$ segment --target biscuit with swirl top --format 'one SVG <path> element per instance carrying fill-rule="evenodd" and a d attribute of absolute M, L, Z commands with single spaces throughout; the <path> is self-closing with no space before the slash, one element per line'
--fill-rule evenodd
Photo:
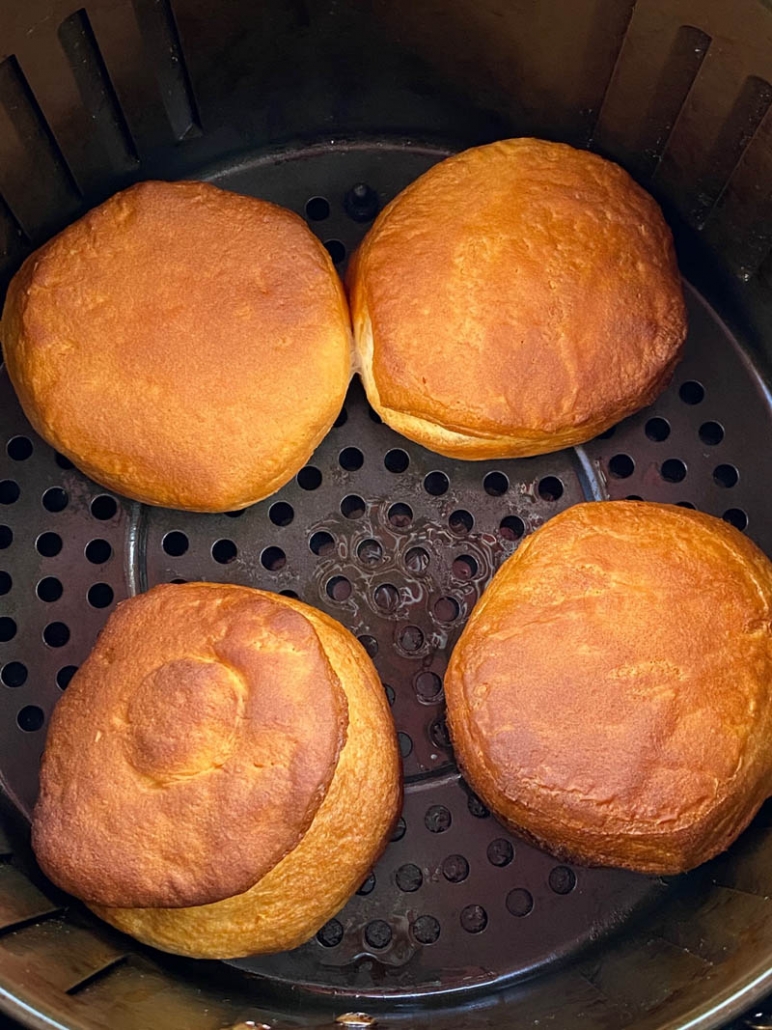
<path fill-rule="evenodd" d="M 299 601 L 238 586 L 195 583 L 159 586 L 119 606 L 53 713 L 41 771 L 41 786 L 33 823 L 33 844 L 41 867 L 56 884 L 82 899 L 107 921 L 155 947 L 191 956 L 219 958 L 291 948 L 311 937 L 355 892 L 385 846 L 401 803 L 401 770 L 393 723 L 379 678 L 361 645 L 340 624 Z"/>

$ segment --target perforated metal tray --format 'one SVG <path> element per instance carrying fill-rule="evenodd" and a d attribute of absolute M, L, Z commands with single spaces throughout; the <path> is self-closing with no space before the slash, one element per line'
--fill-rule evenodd
<path fill-rule="evenodd" d="M 355 381 L 335 427 L 297 479 L 264 503 L 231 515 L 193 515 L 141 506 L 104 492 L 33 435 L 2 372 L 0 389 L 0 776 L 19 811 L 29 814 L 36 794 L 38 764 L 50 712 L 117 601 L 158 582 L 199 579 L 241 583 L 295 595 L 335 616 L 362 640 L 379 670 L 399 731 L 406 785 L 404 816 L 385 855 L 348 905 L 308 944 L 289 954 L 249 958 L 232 964 L 236 970 L 313 992 L 371 999 L 468 992 L 532 975 L 614 932 L 683 887 L 623 872 L 569 868 L 507 834 L 459 777 L 443 720 L 442 678 L 449 654 L 475 601 L 498 566 L 525 536 L 557 512 L 581 500 L 633 496 L 690 505 L 727 519 L 772 553 L 768 485 L 772 480 L 770 397 L 743 353 L 700 296 L 687 289 L 691 327 L 685 358 L 670 388 L 654 405 L 582 448 L 519 461 L 467 463 L 443 459 L 397 436 L 376 418 Z M 445 154 L 436 148 L 359 143 L 281 153 L 207 172 L 219 185 L 275 200 L 305 214 L 342 268 L 375 209 Z M 223 461 L 227 463 L 229 440 L 222 438 Z"/>

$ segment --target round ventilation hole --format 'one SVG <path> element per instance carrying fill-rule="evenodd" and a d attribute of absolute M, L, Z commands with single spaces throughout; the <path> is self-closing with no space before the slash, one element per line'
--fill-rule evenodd
<path fill-rule="evenodd" d="M 316 196 L 309 199 L 306 203 L 305 208 L 305 212 L 308 219 L 314 221 L 321 221 L 327 219 L 330 214 L 330 204 L 326 198 L 320 196 Z"/>
<path fill-rule="evenodd" d="M 363 498 L 356 495 L 348 495 L 341 500 L 340 510 L 345 517 L 351 519 L 358 519 L 364 515 L 366 508 L 366 504 Z"/>
<path fill-rule="evenodd" d="M 440 598 L 434 603 L 433 610 L 435 616 L 441 623 L 451 623 L 459 616 L 460 607 L 457 601 L 452 597 L 446 596 Z"/>
<path fill-rule="evenodd" d="M 412 926 L 412 932 L 413 936 L 418 943 L 425 945 L 430 945 L 436 942 L 440 935 L 440 923 L 435 917 L 428 915 L 422 915 L 417 917 Z"/>
<path fill-rule="evenodd" d="M 231 564 L 236 558 L 238 553 L 238 549 L 235 543 L 228 539 L 220 539 L 213 544 L 211 551 L 213 559 L 220 564 Z"/>
<path fill-rule="evenodd" d="M 553 502 L 559 500 L 564 491 L 563 483 L 556 476 L 548 476 L 539 481 L 538 488 L 539 496 L 546 501 Z"/>
<path fill-rule="evenodd" d="M 312 491 L 318 489 L 322 482 L 322 474 L 320 470 L 313 466 L 306 466 L 298 472 L 296 479 L 301 489 L 308 491 Z"/>
<path fill-rule="evenodd" d="M 426 812 L 424 821 L 427 829 L 433 833 L 441 833 L 445 832 L 450 828 L 452 821 L 452 817 L 449 809 L 442 805 L 432 805 Z"/>
<path fill-rule="evenodd" d="M 329 533 L 325 531 L 318 531 L 313 534 L 309 540 L 309 548 L 315 555 L 324 557 L 334 552 L 335 548 L 335 542 L 333 536 Z"/>
<path fill-rule="evenodd" d="M 162 542 L 162 546 L 165 553 L 174 557 L 179 557 L 185 554 L 189 548 L 189 540 L 186 534 L 180 531 L 171 531 L 164 535 Z"/>
<path fill-rule="evenodd" d="M 118 506 L 115 498 L 105 494 L 100 495 L 93 499 L 90 510 L 94 518 L 101 521 L 107 521 L 111 519 L 116 515 Z"/>
<path fill-rule="evenodd" d="M 376 919 L 368 923 L 365 929 L 365 940 L 368 946 L 376 950 L 381 950 L 389 945 L 393 933 L 388 923 L 381 919 Z"/>
<path fill-rule="evenodd" d="M 685 478 L 687 473 L 687 468 L 684 462 L 679 459 L 671 458 L 663 462 L 660 470 L 661 478 L 667 482 L 674 483 L 682 482 Z"/>
<path fill-rule="evenodd" d="M 23 663 L 16 661 L 12 661 L 7 663 L 0 668 L 0 681 L 6 686 L 13 688 L 17 688 L 23 686 L 27 679 L 28 675 L 27 667 Z"/>
<path fill-rule="evenodd" d="M 360 542 L 356 551 L 359 561 L 364 565 L 368 567 L 373 567 L 380 563 L 383 557 L 383 549 L 381 545 L 377 540 L 368 538 Z"/>
<path fill-rule="evenodd" d="M 717 422 L 713 421 L 709 421 L 704 423 L 699 427 L 698 434 L 700 439 L 706 446 L 716 446 L 721 443 L 724 437 L 724 428 Z"/>
<path fill-rule="evenodd" d="M 669 437 L 671 430 L 670 424 L 666 419 L 659 417 L 653 417 L 646 422 L 645 427 L 645 434 L 647 438 L 655 442 L 661 442 L 665 440 Z"/>
<path fill-rule="evenodd" d="M 19 462 L 29 459 L 33 452 L 33 446 L 31 441 L 25 436 L 17 436 L 12 438 L 8 441 L 6 449 L 9 457 L 13 460 Z"/>
<path fill-rule="evenodd" d="M 413 575 L 422 575 L 427 569 L 430 562 L 430 557 L 428 552 L 422 547 L 412 547 L 405 553 L 405 566 Z"/>
<path fill-rule="evenodd" d="M 633 460 L 628 454 L 617 454 L 610 459 L 608 465 L 610 475 L 617 479 L 622 479 L 629 478 L 633 473 L 635 469 L 635 465 Z"/>
<path fill-rule="evenodd" d="M 399 642 L 403 650 L 409 654 L 415 653 L 422 648 L 424 641 L 424 635 L 419 627 L 412 625 L 408 625 L 401 630 L 399 634 Z"/>
<path fill-rule="evenodd" d="M 476 794 L 470 793 L 468 796 L 467 802 L 468 810 L 473 817 L 481 819 L 486 818 L 491 814 L 488 809 Z"/>
<path fill-rule="evenodd" d="M 476 934 L 481 932 L 486 928 L 488 921 L 487 913 L 481 905 L 474 904 L 466 906 L 461 912 L 460 917 L 460 922 L 463 929 L 468 932 Z"/>
<path fill-rule="evenodd" d="M 553 868 L 549 875 L 548 881 L 550 889 L 555 893 L 561 895 L 565 895 L 573 891 L 576 885 L 576 875 L 572 869 L 567 866 L 558 866 Z"/>
<path fill-rule="evenodd" d="M 89 603 L 93 608 L 102 609 L 107 608 L 114 601 L 114 592 L 112 587 L 106 583 L 96 583 L 89 588 L 87 597 Z"/>
<path fill-rule="evenodd" d="M 510 864 L 514 858 L 514 848 L 510 841 L 503 838 L 496 838 L 488 845 L 487 852 L 488 861 L 495 867 L 504 867 Z"/>
<path fill-rule="evenodd" d="M 40 729 L 44 725 L 45 717 L 43 710 L 39 707 L 35 705 L 27 705 L 20 710 L 17 716 L 17 724 L 24 732 L 34 732 Z"/>
<path fill-rule="evenodd" d="M 424 479 L 424 488 L 426 492 L 432 496 L 441 496 L 448 492 L 450 482 L 448 476 L 444 473 L 440 471 L 431 471 Z"/>
<path fill-rule="evenodd" d="M 363 647 L 370 658 L 373 658 L 377 655 L 379 648 L 378 642 L 375 637 L 368 634 L 363 634 L 357 637 L 359 642 Z"/>
<path fill-rule="evenodd" d="M 282 549 L 276 546 L 269 546 L 262 551 L 260 558 L 262 566 L 269 571 L 273 572 L 277 572 L 284 568 L 287 562 L 286 555 Z"/>
<path fill-rule="evenodd" d="M 503 539 L 513 542 L 519 540 L 523 537 L 526 528 L 523 520 L 517 516 L 510 515 L 503 518 L 500 523 L 500 532 Z"/>
<path fill-rule="evenodd" d="M 364 456 L 361 450 L 356 447 L 347 447 L 342 450 L 339 455 L 339 463 L 342 468 L 347 471 L 357 471 L 364 465 Z"/>
<path fill-rule="evenodd" d="M 94 539 L 86 546 L 85 555 L 88 561 L 93 564 L 98 565 L 104 564 L 112 557 L 112 547 L 110 543 L 103 539 Z"/>
<path fill-rule="evenodd" d="M 317 932 L 316 939 L 323 947 L 329 948 L 336 947 L 342 941 L 344 933 L 342 924 L 336 919 L 331 919 Z"/>
<path fill-rule="evenodd" d="M 40 535 L 36 541 L 36 548 L 41 555 L 45 557 L 53 557 L 59 554 L 62 549 L 63 544 L 62 539 L 57 533 L 51 532 L 47 532 Z"/>
<path fill-rule="evenodd" d="M 384 464 L 387 470 L 395 474 L 400 474 L 405 472 L 409 466 L 410 460 L 409 455 L 403 450 L 398 447 L 387 452 L 384 459 Z"/>
<path fill-rule="evenodd" d="M 42 497 L 42 503 L 45 509 L 52 513 L 57 513 L 62 511 L 67 507 L 69 500 L 67 492 L 62 487 L 54 487 L 45 491 Z"/>
<path fill-rule="evenodd" d="M 396 871 L 395 878 L 398 890 L 408 893 L 417 891 L 421 886 L 423 882 L 423 876 L 419 867 L 412 863 L 408 863 L 403 865 Z"/>
<path fill-rule="evenodd" d="M 5 505 L 9 505 L 13 504 L 18 500 L 21 491 L 19 486 L 14 480 L 4 480 L 0 482 L 0 504 Z M 51 510 L 61 510 L 59 509 L 48 509 Z"/>
<path fill-rule="evenodd" d="M 744 510 L 737 508 L 730 508 L 723 513 L 722 518 L 737 529 L 743 531 L 747 528 L 748 522 L 748 515 Z"/>
<path fill-rule="evenodd" d="M 731 488 L 735 486 L 739 480 L 739 473 L 735 466 L 728 464 L 720 464 L 713 470 L 713 478 L 717 485 L 726 488 Z"/>
<path fill-rule="evenodd" d="M 283 502 L 277 502 L 272 504 L 269 510 L 269 519 L 275 526 L 285 527 L 291 524 L 294 518 L 294 509 L 289 503 Z"/>
<path fill-rule="evenodd" d="M 346 258 L 346 248 L 342 241 L 335 239 L 331 239 L 324 242 L 324 245 L 330 255 L 334 264 L 339 264 Z"/>
<path fill-rule="evenodd" d="M 466 858 L 459 854 L 449 855 L 443 862 L 442 867 L 442 873 L 445 879 L 451 883 L 460 883 L 467 879 L 469 872 L 469 864 Z"/>
<path fill-rule="evenodd" d="M 413 518 L 413 512 L 411 507 L 404 503 L 395 503 L 389 508 L 387 518 L 391 526 L 397 529 L 406 529 L 411 525 Z"/>
<path fill-rule="evenodd" d="M 429 734 L 432 741 L 438 748 L 446 749 L 450 747 L 450 735 L 448 730 L 446 721 L 444 717 L 440 717 L 431 724 Z"/>
<path fill-rule="evenodd" d="M 46 644 L 53 648 L 57 648 L 65 646 L 68 642 L 70 638 L 70 632 L 69 628 L 65 623 L 57 621 L 49 624 L 43 629 L 43 638 Z"/>
<path fill-rule="evenodd" d="M 471 532 L 474 525 L 474 518 L 472 514 L 466 510 L 462 509 L 458 509 L 451 514 L 448 521 L 451 531 L 460 536 L 464 536 Z"/>
<path fill-rule="evenodd" d="M 59 600 L 63 593 L 63 587 L 61 581 L 55 577 L 45 577 L 39 581 L 36 588 L 37 596 L 43 601 L 49 603 L 55 602 Z"/>
<path fill-rule="evenodd" d="M 455 577 L 463 581 L 468 581 L 478 574 L 478 564 L 475 558 L 467 554 L 463 554 L 455 558 L 452 564 L 452 572 Z"/>
<path fill-rule="evenodd" d="M 429 671 L 424 671 L 415 676 L 414 685 L 415 692 L 419 700 L 423 702 L 434 703 L 439 699 L 442 689 L 442 679 L 436 674 Z"/>
<path fill-rule="evenodd" d="M 682 401 L 689 405 L 697 405 L 703 401 L 705 394 L 705 390 L 701 383 L 692 380 L 684 382 L 679 389 L 679 396 Z"/>
<path fill-rule="evenodd" d="M 67 688 L 73 677 L 77 671 L 78 667 L 74 665 L 68 665 L 59 669 L 56 675 L 56 681 L 59 688 L 63 690 Z"/>
<path fill-rule="evenodd" d="M 352 592 L 352 587 L 350 582 L 345 576 L 333 576 L 326 584 L 326 592 L 328 597 L 333 600 L 339 602 L 344 602 L 349 598 Z"/>
<path fill-rule="evenodd" d="M 376 879 L 374 873 L 371 872 L 356 891 L 357 896 L 367 896 L 372 893 L 376 885 Z"/>
<path fill-rule="evenodd" d="M 533 909 L 533 898 L 530 892 L 523 888 L 515 888 L 509 892 L 506 898 L 506 907 L 511 914 L 518 917 L 523 917 L 528 915 Z"/>
<path fill-rule="evenodd" d="M 396 610 L 399 604 L 400 595 L 397 587 L 390 583 L 383 583 L 376 587 L 374 591 L 373 598 L 377 607 L 386 612 L 392 612 Z"/>
<path fill-rule="evenodd" d="M 484 491 L 490 496 L 498 497 L 504 495 L 507 491 L 509 487 L 509 478 L 503 473 L 495 471 L 489 473 L 484 477 L 483 484 Z"/>

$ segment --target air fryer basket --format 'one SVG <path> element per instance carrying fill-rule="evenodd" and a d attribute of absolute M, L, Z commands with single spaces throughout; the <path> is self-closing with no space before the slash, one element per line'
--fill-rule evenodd
<path fill-rule="evenodd" d="M 767 806 L 731 852 L 687 876 L 667 880 L 565 866 L 508 835 L 458 776 L 444 726 L 442 680 L 450 649 L 488 579 L 521 538 L 558 511 L 583 499 L 639 497 L 696 506 L 733 522 L 772 555 L 772 398 L 769 393 L 772 242 L 772 6 L 764 0 L 217 0 L 78 0 L 2 0 L 0 7 L 0 276 L 3 288 L 27 252 L 92 204 L 138 178 L 200 177 L 287 205 L 305 216 L 342 270 L 380 205 L 452 150 L 502 136 L 531 134 L 591 147 L 625 165 L 663 203 L 676 234 L 691 316 L 686 357 L 668 391 L 651 407 L 582 448 L 520 461 L 464 463 L 433 456 L 380 424 L 355 382 L 336 425 L 304 471 L 276 496 L 240 514 L 200 516 L 144 507 L 110 495 L 82 476 L 32 433 L 0 368 L 0 880 L 0 1007 L 27 1026 L 132 1030 L 364 1025 L 455 1028 L 582 1027 L 600 1030 L 724 1027 L 772 989 L 772 815 Z M 223 963 L 194 963 L 160 955 L 113 932 L 42 879 L 29 853 L 27 825 L 48 716 L 116 602 L 157 582 L 216 579 L 292 593 L 336 616 L 362 640 L 378 667 L 399 730 L 406 785 L 405 811 L 384 857 L 345 909 L 308 944 L 291 953 Z"/>

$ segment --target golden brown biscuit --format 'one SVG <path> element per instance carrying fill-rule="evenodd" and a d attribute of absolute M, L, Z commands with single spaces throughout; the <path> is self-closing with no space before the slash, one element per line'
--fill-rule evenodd
<path fill-rule="evenodd" d="M 675 506 L 629 502 L 599 502 L 572 507 L 535 532 L 500 569 L 475 610 L 456 647 L 445 679 L 449 724 L 457 756 L 475 790 L 508 826 L 560 857 L 594 865 L 613 865 L 649 873 L 671 874 L 690 869 L 730 846 L 772 790 L 772 671 L 770 633 L 772 564 L 746 537 L 719 519 Z"/>
<path fill-rule="evenodd" d="M 350 377 L 350 327 L 345 295 L 328 254 L 298 216 L 275 205 L 201 183 L 144 182 L 114 196 L 30 256 L 11 284 L 3 314 L 2 333 L 6 365 L 27 417 L 39 434 L 100 484 L 143 502 L 200 511 L 240 509 L 274 492 L 301 469 L 340 411 Z"/>
<path fill-rule="evenodd" d="M 686 328 L 683 298 L 671 237 L 657 204 L 621 168 L 589 152 L 533 139 L 512 139 L 465 151 L 433 167 L 384 209 L 360 248 L 350 272 L 351 302 L 358 359 L 370 403 L 393 429 L 435 451 L 452 457 L 479 459 L 532 455 L 584 442 L 653 400 L 666 384 L 678 360 Z"/>
<path fill-rule="evenodd" d="M 199 583 L 156 588 L 119 606 L 53 714 L 41 772 L 41 789 L 33 820 L 33 844 L 42 869 L 60 886 L 88 902 L 104 919 L 156 947 L 196 957 L 227 957 L 293 947 L 312 936 L 360 884 L 385 845 L 400 808 L 401 772 L 393 724 L 378 676 L 360 644 L 337 622 L 297 601 L 243 587 Z"/>

